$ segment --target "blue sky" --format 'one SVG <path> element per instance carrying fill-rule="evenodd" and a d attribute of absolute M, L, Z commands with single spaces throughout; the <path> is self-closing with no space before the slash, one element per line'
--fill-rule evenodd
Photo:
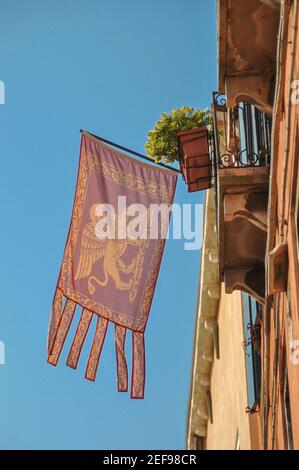
<path fill-rule="evenodd" d="M 6 85 L 6 104 L 0 106 L 0 133 L 1 175 L 0 196 L 2 227 L 0 235 L 1 253 L 0 340 L 5 341 L 6 365 L 0 365 L 0 449 L 182 449 L 185 445 L 185 433 L 200 252 L 183 250 L 183 241 L 168 240 L 146 333 L 147 381 L 144 400 L 130 400 L 129 395 L 116 392 L 115 359 L 113 328 L 109 328 L 95 384 L 84 381 L 84 374 L 92 333 L 87 339 L 77 371 L 64 366 L 72 335 L 68 338 L 58 366 L 54 368 L 47 364 L 45 350 L 49 313 L 70 219 L 78 160 L 80 127 L 142 152 L 148 130 L 152 128 L 162 112 L 185 104 L 203 108 L 210 104 L 210 94 L 216 87 L 216 53 L 215 8 L 213 0 L 126 0 L 75 0 L 28 1 L 2 0 L 0 24 L 0 78 Z M 201 193 L 188 194 L 180 177 L 175 202 L 203 202 Z M 127 336 L 127 350 L 130 365 L 130 335 Z"/>

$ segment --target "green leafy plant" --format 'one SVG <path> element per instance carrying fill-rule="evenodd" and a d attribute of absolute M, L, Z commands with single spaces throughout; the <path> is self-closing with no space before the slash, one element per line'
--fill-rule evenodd
<path fill-rule="evenodd" d="M 181 132 L 199 127 L 206 127 L 210 130 L 212 126 L 212 116 L 210 108 L 201 110 L 187 106 L 182 106 L 184 107 L 176 108 L 168 114 L 163 112 L 161 117 L 157 122 L 154 129 L 148 132 L 148 139 L 145 145 L 145 149 L 148 155 L 157 162 L 171 163 L 178 160 L 177 135 L 180 131 Z"/>

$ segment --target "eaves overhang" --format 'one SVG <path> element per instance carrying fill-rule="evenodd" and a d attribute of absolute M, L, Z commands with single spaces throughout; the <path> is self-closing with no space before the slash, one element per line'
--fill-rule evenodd
<path fill-rule="evenodd" d="M 206 437 L 207 424 L 209 417 L 207 400 L 206 399 L 210 384 L 210 378 L 214 357 L 214 349 L 213 326 L 217 321 L 220 293 L 221 292 L 219 277 L 218 252 L 216 222 L 216 214 L 214 198 L 214 190 L 210 189 L 206 193 L 203 242 L 201 262 L 201 267 L 196 324 L 193 348 L 193 362 L 191 378 L 188 421 L 187 424 L 187 449 L 195 449 L 195 437 Z"/>

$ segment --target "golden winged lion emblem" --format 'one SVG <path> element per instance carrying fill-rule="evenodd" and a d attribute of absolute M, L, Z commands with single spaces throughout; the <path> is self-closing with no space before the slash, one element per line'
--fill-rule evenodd
<path fill-rule="evenodd" d="M 102 239 L 98 238 L 96 234 L 96 225 L 100 217 L 96 215 L 96 211 L 100 203 L 94 203 L 90 209 L 90 221 L 83 229 L 81 240 L 80 256 L 75 276 L 75 280 L 88 278 L 88 290 L 91 295 L 95 292 L 96 285 L 103 286 L 107 286 L 110 278 L 114 281 L 116 290 L 128 291 L 129 297 L 129 301 L 133 302 L 136 298 L 138 286 L 143 271 L 144 253 L 145 249 L 148 245 L 149 239 L 135 239 L 131 238 L 121 239 L 112 239 L 108 238 Z M 137 252 L 136 256 L 132 258 L 129 264 L 125 263 L 122 258 L 129 246 L 135 247 Z M 93 266 L 102 259 L 102 264 L 104 276 L 101 280 L 93 274 Z M 117 225 L 117 215 L 116 217 L 116 227 Z"/>

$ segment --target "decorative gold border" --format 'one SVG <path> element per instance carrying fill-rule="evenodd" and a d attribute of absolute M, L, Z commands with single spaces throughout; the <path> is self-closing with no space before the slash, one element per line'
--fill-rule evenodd
<path fill-rule="evenodd" d="M 135 165 L 139 165 L 143 167 L 145 167 L 155 172 L 160 172 L 164 174 L 171 174 L 175 176 L 176 179 L 177 175 L 177 171 L 176 170 L 169 167 L 167 168 L 163 168 L 160 166 L 155 166 L 152 163 L 146 163 L 145 161 L 141 161 L 131 157 L 125 154 L 114 148 L 112 148 L 108 145 L 104 143 L 101 139 L 86 131 L 83 131 L 81 135 L 87 137 L 90 141 L 94 141 L 96 145 L 98 145 L 101 147 L 106 149 L 111 152 L 111 151 L 115 154 L 119 155 L 123 160 L 123 158 L 128 160 L 135 163 L 133 164 Z M 175 190 L 175 183 L 173 186 Z"/>
<path fill-rule="evenodd" d="M 119 325 L 115 325 L 115 344 L 116 350 L 117 372 L 117 377 L 118 391 L 122 392 L 126 392 L 128 389 L 128 372 L 126 358 L 125 354 L 125 350 L 126 328 Z"/>
<path fill-rule="evenodd" d="M 49 353 L 48 360 L 49 363 L 56 366 L 58 362 L 62 349 L 74 315 L 76 308 L 76 304 L 73 300 L 67 299 L 64 308 L 56 333 L 51 352 Z"/>
<path fill-rule="evenodd" d="M 74 338 L 72 344 L 67 360 L 67 366 L 76 369 L 77 367 L 80 355 L 87 333 L 94 313 L 87 309 L 85 307 L 82 311 L 81 315 Z"/>
<path fill-rule="evenodd" d="M 50 354 L 52 350 L 54 341 L 61 318 L 62 312 L 63 296 L 63 292 L 58 288 L 56 288 L 52 305 L 49 327 L 48 331 L 47 344 L 47 350 L 48 354 Z"/>
<path fill-rule="evenodd" d="M 98 365 L 106 335 L 108 326 L 108 321 L 104 318 L 98 317 L 96 329 L 92 346 L 87 365 L 86 369 L 85 378 L 92 381 L 95 381 Z"/>
<path fill-rule="evenodd" d="M 131 399 L 144 399 L 145 375 L 145 353 L 144 338 L 144 334 L 140 332 L 133 332 L 133 344 L 132 353 L 133 359 L 132 372 L 131 395 Z"/>

